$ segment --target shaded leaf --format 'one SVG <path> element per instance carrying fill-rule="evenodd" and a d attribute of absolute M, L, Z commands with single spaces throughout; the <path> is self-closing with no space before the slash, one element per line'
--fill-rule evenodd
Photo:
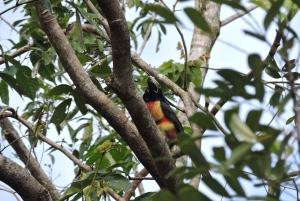
<path fill-rule="evenodd" d="M 104 177 L 103 180 L 107 182 L 112 189 L 120 191 L 121 190 L 126 191 L 130 189 L 131 188 L 131 184 L 127 178 L 119 174 L 115 174 L 113 175 L 109 175 Z"/>
<path fill-rule="evenodd" d="M 50 14 L 52 13 L 52 9 L 51 4 L 49 0 L 41 0 L 44 5 Z"/>
<path fill-rule="evenodd" d="M 212 177 L 209 177 L 207 176 L 202 178 L 203 182 L 213 191 L 218 194 L 222 196 L 229 197 L 231 197 L 226 190 L 219 182 Z"/>
<path fill-rule="evenodd" d="M 169 201 L 179 201 L 171 192 L 165 189 L 161 189 L 159 192 L 154 195 L 153 195 L 151 200 L 156 201 L 168 200 Z"/>
<path fill-rule="evenodd" d="M 148 10 L 152 11 L 157 14 L 164 18 L 166 20 L 163 22 L 168 23 L 173 23 L 177 21 L 177 19 L 174 14 L 173 12 L 166 8 L 160 5 L 151 4 L 147 4 L 145 7 L 146 13 Z"/>
<path fill-rule="evenodd" d="M 9 92 L 7 83 L 3 80 L 1 80 L 0 83 L 0 95 L 1 99 L 4 104 L 9 105 Z"/>
<path fill-rule="evenodd" d="M 209 25 L 205 19 L 202 13 L 201 13 L 197 10 L 193 8 L 185 8 L 184 10 L 186 14 L 187 14 L 190 19 L 197 27 L 206 32 L 211 32 L 211 29 Z"/>
<path fill-rule="evenodd" d="M 279 11 L 283 3 L 283 0 L 280 0 L 272 2 L 271 6 L 264 20 L 264 28 L 267 30 L 272 21 L 274 20 L 276 15 L 279 14 Z"/>
<path fill-rule="evenodd" d="M 20 96 L 24 95 L 27 96 L 27 92 L 26 90 L 19 81 L 10 75 L 9 75 L 5 73 L 1 73 L 0 71 L 0 78 L 3 80 L 11 87 L 15 90 L 17 91 L 17 92 Z"/>
<path fill-rule="evenodd" d="M 70 105 L 71 105 L 72 99 L 68 99 L 66 100 L 65 100 L 58 105 L 55 109 L 53 114 L 50 120 L 50 123 L 55 123 L 53 124 L 59 125 L 66 117 L 68 113 Z"/>
<path fill-rule="evenodd" d="M 269 67 L 268 66 L 265 70 L 266 73 L 271 77 L 276 79 L 281 78 L 281 75 L 274 69 Z"/>
<path fill-rule="evenodd" d="M 211 117 L 206 114 L 201 112 L 198 112 L 196 113 L 188 119 L 190 120 L 190 121 L 195 123 L 203 129 L 217 130 L 217 129 L 214 123 L 213 124 L 213 120 L 212 117 Z"/>
<path fill-rule="evenodd" d="M 52 96 L 52 95 L 56 95 L 67 94 L 73 92 L 73 91 L 72 87 L 66 84 L 63 84 L 59 85 L 51 89 L 47 95 Z"/>
<path fill-rule="evenodd" d="M 245 123 L 241 121 L 237 114 L 233 114 L 229 123 L 229 126 L 233 133 L 238 136 L 245 141 L 249 142 L 253 142 L 253 140 L 256 140 L 256 136 L 253 132 Z"/>
<path fill-rule="evenodd" d="M 190 185 L 186 184 L 181 184 L 177 186 L 178 195 L 181 201 L 200 201 L 198 200 L 204 201 L 208 201 L 212 200 L 210 199 L 203 194 L 199 191 Z M 168 200 L 167 198 L 166 200 Z"/>

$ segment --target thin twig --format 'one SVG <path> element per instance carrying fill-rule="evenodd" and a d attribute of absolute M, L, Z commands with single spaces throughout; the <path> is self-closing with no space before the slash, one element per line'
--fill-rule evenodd
<path fill-rule="evenodd" d="M 242 11 L 237 13 L 227 18 L 221 22 L 221 27 L 226 25 L 231 22 L 241 17 L 255 9 L 259 7 L 256 5 L 252 5 L 250 6 L 246 9 L 247 11 L 248 12 Z"/>
<path fill-rule="evenodd" d="M 5 13 L 15 8 L 17 8 L 17 7 L 22 5 L 31 3 L 36 1 L 38 0 L 33 0 L 26 2 L 18 4 L 20 3 L 17 3 L 16 5 L 9 8 L 5 10 L 0 13 L 0 16 Z"/>
<path fill-rule="evenodd" d="M 39 133 L 37 136 L 37 137 L 51 146 L 62 152 L 64 154 L 71 160 L 75 163 L 80 167 L 85 170 L 90 171 L 91 169 L 91 167 L 85 164 L 79 160 L 71 153 L 65 149 L 61 146 L 44 136 L 43 134 Z M 1 112 L 1 118 L 9 117 L 13 118 L 17 120 L 25 126 L 32 132 L 34 132 L 33 126 L 26 120 L 20 116 L 14 111 L 11 113 L 5 112 Z M 13 109 L 11 108 L 9 107 L 9 109 Z"/>
<path fill-rule="evenodd" d="M 139 58 L 142 53 L 145 47 L 147 41 L 151 32 L 152 28 L 154 24 L 153 22 L 150 23 L 145 35 L 144 34 L 143 42 L 138 52 L 138 53 Z M 151 21 L 153 21 L 154 21 L 157 15 L 156 13 L 155 13 L 152 18 Z"/>
<path fill-rule="evenodd" d="M 125 192 L 124 196 L 123 197 L 124 200 L 126 201 L 130 200 L 131 197 L 138 186 L 142 181 L 143 180 L 134 180 L 132 183 L 132 188 Z M 147 176 L 149 172 L 144 168 L 136 175 L 142 177 L 143 177 Z"/>
<path fill-rule="evenodd" d="M 188 61 L 187 54 L 187 49 L 183 33 L 181 31 L 177 23 L 175 21 L 174 24 L 181 38 L 183 45 L 185 54 L 184 61 L 184 81 L 183 86 L 184 84 L 183 88 L 186 92 L 187 90 L 187 59 Z M 175 8 L 177 4 L 178 1 L 177 0 L 173 6 L 173 13 L 175 12 Z M 165 7 L 170 10 L 163 0 L 160 0 Z"/>
<path fill-rule="evenodd" d="M 212 118 L 215 124 L 225 136 L 228 135 L 230 134 L 226 131 L 226 130 L 220 123 L 212 113 L 208 111 L 205 107 L 201 106 L 195 99 L 194 97 L 190 95 L 191 100 L 192 100 L 196 107 L 197 107 L 208 115 Z M 203 132 L 206 130 L 201 131 Z"/>

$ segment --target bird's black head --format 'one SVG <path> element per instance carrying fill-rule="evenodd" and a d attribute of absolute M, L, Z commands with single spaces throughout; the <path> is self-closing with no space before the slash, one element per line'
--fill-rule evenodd
<path fill-rule="evenodd" d="M 165 99 L 162 93 L 162 91 L 160 85 L 155 79 L 154 77 L 150 76 L 149 77 L 147 81 L 148 86 L 143 96 L 143 98 L 145 101 L 146 102 L 157 101 L 157 100 L 161 101 L 165 101 Z"/>
<path fill-rule="evenodd" d="M 148 90 L 153 91 L 156 93 L 157 93 L 160 88 L 160 84 L 156 81 L 154 77 L 150 76 L 149 75 L 147 82 L 148 86 Z"/>

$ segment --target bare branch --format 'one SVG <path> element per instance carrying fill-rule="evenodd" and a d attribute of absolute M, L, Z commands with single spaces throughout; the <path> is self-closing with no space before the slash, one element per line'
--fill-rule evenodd
<path fill-rule="evenodd" d="M 29 1 L 22 3 L 19 4 L 18 1 L 16 5 L 9 8 L 1 12 L 0 11 L 0 16 L 5 13 L 15 8 L 17 8 L 17 7 L 22 5 L 31 3 L 36 1 L 38 0 L 33 0 Z"/>
<path fill-rule="evenodd" d="M 50 15 L 46 10 L 45 6 L 40 1 L 35 3 L 35 7 L 43 29 L 48 37 L 52 45 L 55 49 L 59 57 L 62 64 L 72 80 L 79 92 L 90 105 L 100 114 L 104 117 L 107 121 L 120 135 L 136 155 L 141 163 L 146 167 L 154 178 L 155 178 L 159 185 L 165 186 L 165 179 L 161 177 L 156 167 L 152 157 L 145 143 L 139 134 L 136 128 L 132 122 L 128 121 L 128 119 L 118 108 L 105 94 L 98 90 L 91 80 L 88 74 L 84 69 L 75 54 L 71 46 L 57 22 L 54 15 Z"/>
<path fill-rule="evenodd" d="M 142 45 L 141 46 L 138 52 L 138 56 L 139 56 L 141 55 L 143 51 L 147 41 L 152 29 L 154 23 L 152 21 L 149 25 L 149 26 L 144 36 Z M 156 17 L 157 14 L 156 13 L 153 15 L 151 20 L 153 21 Z"/>
<path fill-rule="evenodd" d="M 247 14 L 258 7 L 257 5 L 253 5 L 249 6 L 247 9 L 246 8 L 247 12 L 243 11 L 237 13 L 227 18 L 221 22 L 221 27 L 226 25 L 231 22 Z"/>
<path fill-rule="evenodd" d="M 27 45 L 26 45 L 19 49 L 15 51 L 10 54 L 8 54 L 9 56 L 14 57 L 19 56 L 24 53 L 28 51 L 29 51 L 28 48 L 33 47 L 36 45 L 34 44 L 36 43 L 32 42 L 30 43 Z M 4 63 L 4 58 L 0 57 L 0 65 Z"/>
<path fill-rule="evenodd" d="M 115 92 L 122 101 L 129 112 L 138 130 L 148 147 L 153 158 L 167 157 L 171 157 L 169 148 L 163 136 L 162 136 L 144 101 L 136 89 L 132 75 L 131 55 L 130 48 L 130 38 L 126 20 L 122 10 L 118 1 L 114 0 L 98 0 L 97 2 L 107 18 L 111 32 L 111 40 L 113 60 L 113 73 L 106 82 Z M 167 179 L 165 177 L 175 166 L 173 161 L 162 160 L 160 161 L 155 161 L 156 166 L 162 179 L 163 183 L 158 183 L 160 187 L 169 189 L 171 192 L 176 193 L 176 188 L 177 180 L 175 176 L 173 176 Z M 152 175 L 156 181 L 158 180 Z"/>
<path fill-rule="evenodd" d="M 38 134 L 38 138 L 45 142 L 51 146 L 57 149 L 67 156 L 67 157 L 75 163 L 80 167 L 85 170 L 90 171 L 91 169 L 92 168 L 78 160 L 74 155 L 65 149 L 61 146 L 49 139 L 43 135 L 42 134 Z M 15 112 L 14 113 L 2 112 L 0 118 L 10 117 L 15 119 L 22 123 L 25 126 L 33 133 L 34 133 L 34 131 L 33 127 L 30 123 L 20 116 Z"/>
<path fill-rule="evenodd" d="M 24 201 L 40 200 L 47 201 L 52 201 L 52 199 L 49 193 L 34 177 L 30 175 L 28 171 L 9 159 L 2 155 L 0 155 L 0 180 L 7 184 L 8 185 L 16 191 L 17 191 Z"/>
<path fill-rule="evenodd" d="M 187 49 L 185 41 L 183 34 L 180 29 L 177 23 L 175 22 L 174 24 L 181 38 L 184 48 L 185 55 L 184 60 L 184 84 L 183 88 L 186 92 L 187 90 L 187 62 L 188 58 L 187 58 L 188 56 Z M 179 2 L 177 0 L 173 6 L 173 13 L 175 12 L 175 8 L 177 3 Z M 163 0 L 160 0 L 165 7 L 170 10 Z"/>

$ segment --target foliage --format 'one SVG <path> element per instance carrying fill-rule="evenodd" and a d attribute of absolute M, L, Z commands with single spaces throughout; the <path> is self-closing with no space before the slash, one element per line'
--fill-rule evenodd
<path fill-rule="evenodd" d="M 298 101 L 298 88 L 291 90 L 291 86 L 300 78 L 300 74 L 297 70 L 297 58 L 289 58 L 289 53 L 294 43 L 299 41 L 297 33 L 289 24 L 297 12 L 300 5 L 297 0 L 272 0 L 265 3 L 261 1 L 250 1 L 265 10 L 262 32 L 245 30 L 246 34 L 252 36 L 263 43 L 267 43 L 265 36 L 272 22 L 276 24 L 279 33 L 283 35 L 283 43 L 278 52 L 279 57 L 267 56 L 265 60 L 256 54 L 248 55 L 249 70 L 253 71 L 254 79 L 232 69 L 220 69 L 213 88 L 202 87 L 202 72 L 200 68 L 205 61 L 201 58 L 183 63 L 171 59 L 162 63 L 157 70 L 181 87 L 185 84 L 185 69 L 187 83 L 193 83 L 199 93 L 214 100 L 220 99 L 231 102 L 234 106 L 224 109 L 224 118 L 218 117 L 220 122 L 224 122 L 230 134 L 224 136 L 225 146 L 213 146 L 213 161 L 208 161 L 198 149 L 195 143 L 205 137 L 213 139 L 217 137 L 205 133 L 214 131 L 222 135 L 218 129 L 215 120 L 207 110 L 196 113 L 188 119 L 206 131 L 201 138 L 186 134 L 178 136 L 179 147 L 183 154 L 191 158 L 192 166 L 176 167 L 168 176 L 177 175 L 180 181 L 186 181 L 210 170 L 219 174 L 222 179 L 206 176 L 202 178 L 205 185 L 215 194 L 229 198 L 243 197 L 249 199 L 259 199 L 266 200 L 279 199 L 282 189 L 281 184 L 288 184 L 290 177 L 288 173 L 298 167 L 297 162 L 291 158 L 297 155 L 297 130 L 286 131 L 282 128 L 262 120 L 266 111 L 260 108 L 251 109 L 247 115 L 241 116 L 243 108 L 241 102 L 252 103 L 257 101 L 261 107 L 267 102 L 270 106 L 268 110 L 275 111 L 275 118 L 280 117 L 288 124 L 295 122 L 295 115 L 284 117 L 280 115 L 289 108 L 294 95 Z M 33 124 L 43 115 L 43 121 L 47 124 L 54 124 L 59 134 L 66 127 L 71 139 L 66 145 L 78 159 L 89 165 L 100 168 L 89 172 L 80 171 L 74 166 L 75 171 L 79 172 L 68 189 L 64 191 L 60 199 L 80 200 L 83 196 L 88 200 L 98 200 L 102 197 L 107 197 L 110 188 L 121 196 L 132 187 L 129 178 L 133 167 L 139 164 L 134 154 L 106 119 L 91 108 L 86 106 L 87 102 L 78 91 L 77 87 L 66 79 L 67 75 L 54 49 L 45 36 L 32 2 L 24 5 L 24 19 L 15 21 L 12 25 L 20 28 L 20 41 L 12 41 L 12 50 L 2 52 L 6 67 L 0 71 L 0 96 L 2 104 L 10 105 L 9 87 L 20 96 L 30 98 L 21 116 Z M 66 35 L 78 59 L 98 89 L 108 97 L 125 113 L 125 106 L 112 90 L 106 87 L 105 81 L 112 72 L 112 59 L 111 44 L 105 38 L 104 29 L 100 28 L 97 16 L 82 2 L 43 0 L 48 12 L 54 12 L 62 29 L 66 29 Z M 129 0 L 122 6 L 139 11 L 139 16 L 134 19 L 127 19 L 132 44 L 136 50 L 139 45 L 138 35 L 144 37 L 151 23 L 155 24 L 158 34 L 156 51 L 165 35 L 168 36 L 167 25 L 184 22 L 168 8 L 156 2 Z M 177 187 L 177 196 L 165 189 L 156 192 L 135 196 L 136 200 L 211 200 L 206 193 L 182 182 Z M 199 28 L 209 35 L 213 31 L 204 16 L 203 12 L 187 6 L 182 12 Z M 249 196 L 241 180 L 247 180 L 259 187 L 269 184 L 274 190 L 274 194 L 266 197 Z M 148 75 L 135 65 L 133 75 L 140 93 L 142 94 Z M 25 62 L 8 54 L 26 45 L 28 38 L 35 43 L 35 47 L 27 47 L 28 55 Z M 237 1 L 213 0 L 213 2 L 221 3 L 242 11 L 247 9 Z M 174 93 L 161 82 L 164 95 L 173 100 L 179 100 Z M 91 25 L 97 30 L 98 34 L 88 32 L 82 25 Z M 278 81 L 274 86 L 264 80 L 263 76 Z M 180 41 L 177 46 L 183 59 L 185 53 Z M 46 153 L 50 153 L 56 149 L 50 148 Z M 48 130 L 44 129 L 43 134 L 47 136 Z M 92 4 L 97 5 L 96 0 L 91 0 Z M 35 138 L 28 138 L 32 144 Z M 157 19 L 151 19 L 157 13 Z M 255 179 L 248 175 L 255 174 Z M 4 4 L 8 4 L 12 1 L 8 0 Z"/>

